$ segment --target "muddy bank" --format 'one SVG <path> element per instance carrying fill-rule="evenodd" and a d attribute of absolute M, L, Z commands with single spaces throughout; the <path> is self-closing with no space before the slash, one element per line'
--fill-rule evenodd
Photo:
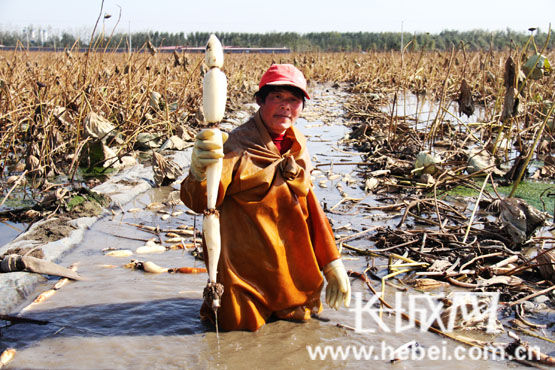
<path fill-rule="evenodd" d="M 67 214 L 34 223 L 28 231 L 18 236 L 10 242 L 0 247 L 0 256 L 11 249 L 38 248 L 43 251 L 45 260 L 62 264 L 64 257 L 68 255 L 75 246 L 82 241 L 86 230 L 101 218 L 120 211 L 121 207 L 139 194 L 151 189 L 154 184 L 152 167 L 139 164 L 113 176 L 105 182 L 93 188 L 94 192 L 107 196 L 111 201 L 107 208 L 101 210 L 98 205 L 94 206 L 83 206 L 77 214 L 91 214 L 91 217 L 82 217 L 71 219 Z M 7 314 L 29 297 L 39 283 L 43 283 L 48 280 L 42 275 L 25 272 L 0 273 L 0 314 Z M 173 160 L 184 168 L 188 167 L 190 151 L 186 151 L 174 154 Z"/>

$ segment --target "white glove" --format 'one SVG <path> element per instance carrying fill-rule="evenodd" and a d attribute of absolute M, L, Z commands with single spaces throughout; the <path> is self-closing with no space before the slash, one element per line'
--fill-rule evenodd
<path fill-rule="evenodd" d="M 350 303 L 351 293 L 350 281 L 342 261 L 340 258 L 329 263 L 324 267 L 323 271 L 327 281 L 326 294 L 326 303 L 332 308 L 337 310 L 342 301 L 345 307 L 349 307 Z"/>
<path fill-rule="evenodd" d="M 216 138 L 213 130 L 207 129 L 203 129 L 195 137 L 195 142 L 192 153 L 190 171 L 197 180 L 202 182 L 206 177 L 206 168 L 211 164 L 215 163 L 224 156 L 223 151 L 223 144 L 228 139 L 228 134 L 222 131 L 222 143 L 220 144 Z"/>

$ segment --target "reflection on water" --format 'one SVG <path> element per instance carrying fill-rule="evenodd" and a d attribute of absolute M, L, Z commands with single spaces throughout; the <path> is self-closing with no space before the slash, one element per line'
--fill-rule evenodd
<path fill-rule="evenodd" d="M 390 114 L 394 108 L 394 116 L 398 116 L 414 124 L 416 129 L 428 127 L 435 119 L 438 114 L 439 104 L 437 101 L 431 101 L 424 95 L 417 95 L 409 92 L 403 93 L 398 94 L 395 107 L 391 104 L 382 107 L 383 112 Z M 458 110 L 458 104 L 453 101 L 446 101 L 444 104 L 445 111 L 439 112 L 445 121 L 463 124 L 482 122 L 487 122 L 492 118 L 487 116 L 487 112 L 480 106 L 476 104 L 474 112 L 471 116 L 466 116 L 465 114 L 459 115 Z"/>

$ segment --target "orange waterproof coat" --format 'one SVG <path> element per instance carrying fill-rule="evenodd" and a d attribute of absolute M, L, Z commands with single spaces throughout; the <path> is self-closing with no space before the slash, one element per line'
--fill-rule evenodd
<path fill-rule="evenodd" d="M 310 177 L 311 164 L 306 149 L 306 139 L 294 126 L 285 134 L 294 141 L 291 149 L 281 156 L 257 112 L 249 121 L 232 131 L 224 147 L 223 167 L 217 204 L 220 211 L 221 253 L 218 265 L 218 282 L 224 285 L 221 307 L 218 311 L 219 325 L 223 330 L 235 330 L 246 329 L 254 331 L 261 327 L 271 315 L 281 318 L 307 320 L 312 312 L 321 310 L 320 296 L 323 280 L 320 270 L 339 256 L 330 225 L 314 194 Z M 206 207 L 206 181 L 198 181 L 190 174 L 181 184 L 181 198 L 188 207 L 197 212 L 202 212 Z M 210 315 L 210 308 L 205 303 L 200 314 Z"/>

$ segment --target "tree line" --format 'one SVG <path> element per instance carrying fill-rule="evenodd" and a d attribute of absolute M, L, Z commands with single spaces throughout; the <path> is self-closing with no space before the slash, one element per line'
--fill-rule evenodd
<path fill-rule="evenodd" d="M 318 51 L 347 52 L 400 50 L 402 46 L 409 50 L 449 50 L 454 46 L 464 46 L 466 50 L 502 50 L 524 45 L 532 34 L 538 46 L 544 45 L 548 37 L 548 33 L 537 30 L 527 32 L 517 32 L 508 28 L 503 31 L 490 31 L 480 30 L 464 31 L 446 30 L 436 34 L 425 33 L 375 32 L 316 32 L 301 34 L 293 32 L 249 33 L 225 32 L 216 34 L 224 45 L 239 47 L 285 47 L 298 52 Z M 210 32 L 172 33 L 154 31 L 156 32 L 135 32 L 130 35 L 122 33 L 113 35 L 97 34 L 93 39 L 93 45 L 101 47 L 138 49 L 144 47 L 149 40 L 154 47 L 167 46 L 180 46 L 203 47 L 208 39 Z M 63 32 L 58 35 L 47 35 L 29 31 L 32 26 L 23 31 L 0 31 L 0 45 L 11 46 L 39 46 L 60 48 L 87 47 L 90 40 L 80 39 L 68 32 Z M 555 43 L 554 38 L 549 38 L 548 50 L 553 50 Z"/>

